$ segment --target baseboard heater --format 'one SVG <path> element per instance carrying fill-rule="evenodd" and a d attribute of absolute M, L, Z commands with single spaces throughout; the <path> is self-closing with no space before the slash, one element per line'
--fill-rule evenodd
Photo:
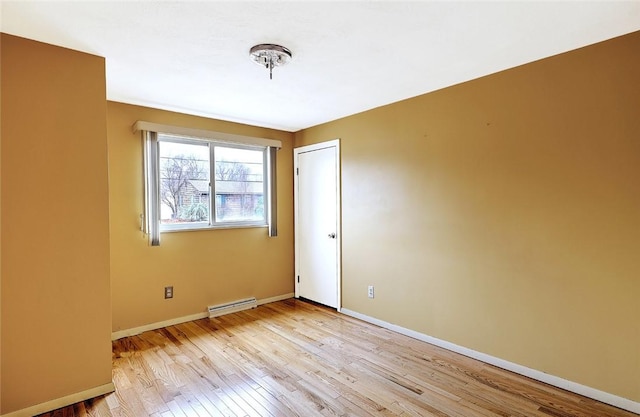
<path fill-rule="evenodd" d="M 235 301 L 232 302 L 208 307 L 209 317 L 211 318 L 226 314 L 232 313 L 257 307 L 257 301 L 255 297 L 250 297 L 252 298 L 248 298 Z"/>

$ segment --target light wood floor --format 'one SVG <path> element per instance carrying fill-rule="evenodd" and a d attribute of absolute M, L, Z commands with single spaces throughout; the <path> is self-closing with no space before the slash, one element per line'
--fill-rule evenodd
<path fill-rule="evenodd" d="M 337 313 L 329 309 L 299 300 L 288 300 L 213 319 L 204 319 L 174 326 L 115 341 L 113 345 L 113 377 L 116 388 L 115 393 L 49 413 L 42 416 L 150 416 L 154 417 L 257 416 L 530 416 L 556 417 L 579 416 L 615 417 L 636 415 L 511 373 Z"/>

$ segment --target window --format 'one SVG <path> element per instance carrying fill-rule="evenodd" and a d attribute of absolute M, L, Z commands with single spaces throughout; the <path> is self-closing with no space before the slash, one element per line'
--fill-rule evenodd
<path fill-rule="evenodd" d="M 263 226 L 267 224 L 265 201 L 266 189 L 265 187 L 267 148 L 236 144 L 227 144 L 159 133 L 157 137 L 159 165 L 160 230 L 172 230 L 237 226 Z"/>
<path fill-rule="evenodd" d="M 133 127 L 133 131 L 142 133 L 144 153 L 144 204 L 145 210 L 141 227 L 148 237 L 151 247 L 160 245 L 160 231 L 268 226 L 268 236 L 277 237 L 277 213 L 276 160 L 277 152 L 282 146 L 279 140 L 230 134 L 147 122 L 138 120 Z"/>

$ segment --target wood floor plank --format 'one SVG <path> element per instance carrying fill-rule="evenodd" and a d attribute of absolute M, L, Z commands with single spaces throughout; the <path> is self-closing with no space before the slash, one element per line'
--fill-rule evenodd
<path fill-rule="evenodd" d="M 183 395 L 178 395 L 180 396 L 176 396 L 175 400 L 178 405 L 183 413 L 188 417 L 210 417 L 210 414 L 202 409 L 202 407 L 198 402 L 197 404 L 192 401 L 192 397 L 189 396 L 188 398 Z"/>
<path fill-rule="evenodd" d="M 87 415 L 85 408 L 85 406 L 83 402 L 75 404 L 72 407 L 74 411 L 74 415 L 77 417 L 86 417 Z"/>
<path fill-rule="evenodd" d="M 116 389 L 114 393 L 45 414 L 40 417 L 245 417 L 381 416 L 494 417 L 632 417 L 637 415 L 512 373 L 335 312 L 331 309 L 311 303 L 290 299 L 211 319 L 201 319 L 113 341 L 113 379 Z"/>

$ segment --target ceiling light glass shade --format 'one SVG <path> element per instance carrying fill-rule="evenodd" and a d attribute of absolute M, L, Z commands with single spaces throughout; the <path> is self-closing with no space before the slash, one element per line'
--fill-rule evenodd
<path fill-rule="evenodd" d="M 290 50 L 282 46 L 273 44 L 260 44 L 252 47 L 250 50 L 250 58 L 256 63 L 263 66 L 269 70 L 270 75 L 270 79 L 272 79 L 272 72 L 274 67 L 284 65 L 290 61 L 292 57 L 292 54 Z"/>

